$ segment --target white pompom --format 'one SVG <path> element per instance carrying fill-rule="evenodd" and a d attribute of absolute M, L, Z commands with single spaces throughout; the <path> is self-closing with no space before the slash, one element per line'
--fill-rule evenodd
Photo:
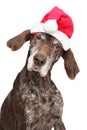
<path fill-rule="evenodd" d="M 44 23 L 44 28 L 43 26 L 44 31 L 50 34 L 55 32 L 58 28 L 58 26 L 56 20 L 48 20 L 48 21 Z"/>

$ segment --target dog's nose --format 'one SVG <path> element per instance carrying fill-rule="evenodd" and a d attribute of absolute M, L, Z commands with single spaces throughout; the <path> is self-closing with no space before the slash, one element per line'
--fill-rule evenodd
<path fill-rule="evenodd" d="M 34 63 L 39 66 L 41 66 L 45 64 L 46 62 L 46 57 L 44 55 L 40 54 L 36 54 L 34 57 Z"/>

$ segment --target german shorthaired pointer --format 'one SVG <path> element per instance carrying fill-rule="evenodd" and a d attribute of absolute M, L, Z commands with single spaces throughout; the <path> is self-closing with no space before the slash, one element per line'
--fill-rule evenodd
<path fill-rule="evenodd" d="M 11 48 L 14 51 L 19 49 L 26 41 L 30 40 L 30 47 L 25 65 L 21 72 L 18 74 L 13 86 L 13 88 L 5 100 L 3 104 L 1 109 L 0 120 L 0 130 L 50 130 L 54 127 L 55 130 L 65 130 L 65 127 L 62 121 L 63 104 L 63 100 L 60 92 L 55 85 L 51 79 L 51 70 L 54 63 L 62 56 L 64 60 L 64 63 L 65 69 L 69 78 L 74 79 L 76 75 L 79 71 L 79 69 L 76 62 L 74 58 L 74 56 L 71 50 L 64 51 L 62 45 L 57 39 L 52 36 L 48 34 L 39 32 L 40 33 L 31 34 L 29 29 L 25 31 L 7 42 L 7 46 Z"/>

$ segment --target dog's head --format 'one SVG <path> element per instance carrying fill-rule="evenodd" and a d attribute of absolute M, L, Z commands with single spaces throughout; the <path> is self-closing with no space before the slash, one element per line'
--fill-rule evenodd
<path fill-rule="evenodd" d="M 70 49 L 66 51 L 64 51 L 62 44 L 59 40 L 52 36 L 48 34 L 39 32 L 34 34 L 31 34 L 29 30 L 25 31 L 17 36 L 11 39 L 7 42 L 7 46 L 9 47 L 14 51 L 19 49 L 26 41 L 30 40 L 30 48 L 29 55 L 27 63 L 27 67 L 28 71 L 33 71 L 31 70 L 39 72 L 42 77 L 45 77 L 50 69 L 51 69 L 53 64 L 61 57 L 59 56 L 62 56 L 64 60 L 65 69 L 69 78 L 74 79 L 76 75 L 79 71 L 79 69 L 76 62 L 73 54 L 71 50 Z"/>
<path fill-rule="evenodd" d="M 30 42 L 31 46 L 30 47 L 30 55 L 28 59 L 28 62 L 27 67 L 29 71 L 33 71 L 32 70 L 39 72 L 42 77 L 46 76 L 51 67 L 52 67 L 53 63 L 57 61 L 62 54 L 63 50 L 62 45 L 57 39 L 48 34 L 44 33 L 37 33 L 33 35 Z"/>

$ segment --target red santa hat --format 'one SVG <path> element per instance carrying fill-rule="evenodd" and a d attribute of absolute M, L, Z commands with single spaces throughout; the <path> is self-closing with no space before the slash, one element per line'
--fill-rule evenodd
<path fill-rule="evenodd" d="M 33 25 L 31 29 L 31 33 L 42 32 L 44 32 L 53 36 L 59 40 L 62 44 L 65 51 L 69 49 L 70 47 L 70 39 L 72 35 L 74 29 L 72 20 L 69 15 L 67 15 L 64 11 L 57 7 L 54 7 L 53 9 L 46 14 L 43 18 L 40 23 L 37 23 Z"/>

